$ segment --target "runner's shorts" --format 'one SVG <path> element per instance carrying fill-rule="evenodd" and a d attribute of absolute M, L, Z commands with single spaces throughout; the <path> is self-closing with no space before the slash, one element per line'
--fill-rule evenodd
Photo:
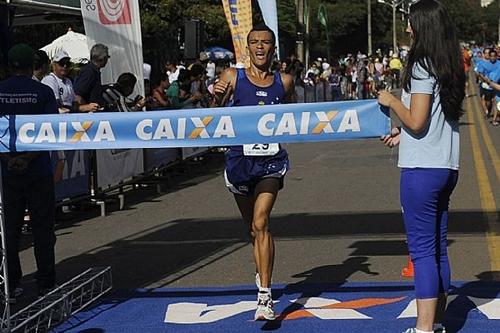
<path fill-rule="evenodd" d="M 484 95 L 486 101 L 487 100 L 491 100 L 496 97 L 496 92 L 493 90 L 489 90 L 482 87 L 480 87 L 480 96 L 483 97 Z"/>
<path fill-rule="evenodd" d="M 285 150 L 281 148 L 276 155 L 270 156 L 244 156 L 242 146 L 236 146 L 229 149 L 225 154 L 225 170 L 224 174 L 226 185 L 231 193 L 247 196 L 253 196 L 255 188 L 260 181 L 265 178 L 278 178 L 280 181 L 280 189 L 282 189 L 284 184 L 284 177 L 289 168 L 288 154 Z"/>

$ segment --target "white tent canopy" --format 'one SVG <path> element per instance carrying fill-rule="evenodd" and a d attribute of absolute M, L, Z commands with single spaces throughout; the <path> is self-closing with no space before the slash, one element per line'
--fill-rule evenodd
<path fill-rule="evenodd" d="M 50 59 L 52 59 L 56 53 L 62 50 L 66 51 L 71 58 L 72 62 L 78 63 L 83 62 L 87 62 L 90 58 L 90 54 L 87 43 L 87 39 L 85 35 L 75 32 L 69 29 L 67 33 L 59 37 L 53 41 L 49 44 L 40 49 L 43 50 L 47 53 Z"/>
<path fill-rule="evenodd" d="M 4 0 L 0 0 L 0 4 L 3 3 L 14 6 L 29 8 L 34 8 L 42 10 L 48 10 L 52 12 L 56 12 L 63 13 L 81 16 L 80 7 L 80 0 L 9 0 L 11 1 Z"/>

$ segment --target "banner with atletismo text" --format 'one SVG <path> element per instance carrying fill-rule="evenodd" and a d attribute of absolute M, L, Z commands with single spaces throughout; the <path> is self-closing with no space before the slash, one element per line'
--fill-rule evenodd
<path fill-rule="evenodd" d="M 281 143 L 346 140 L 375 137 L 390 133 L 390 118 L 380 108 L 376 100 L 362 100 L 358 101 L 274 105 L 234 107 L 146 112 L 43 115 L 8 115 L 0 118 L 0 133 L 4 133 L 0 140 L 0 152 L 98 149 L 151 148 L 227 146 L 258 143 Z"/>

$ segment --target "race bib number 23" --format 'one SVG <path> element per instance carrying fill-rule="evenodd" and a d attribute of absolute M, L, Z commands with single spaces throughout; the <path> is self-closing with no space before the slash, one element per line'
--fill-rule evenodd
<path fill-rule="evenodd" d="M 247 144 L 243 145 L 243 151 L 245 156 L 271 156 L 276 155 L 279 151 L 279 144 L 277 143 L 273 143 L 269 144 Z"/>

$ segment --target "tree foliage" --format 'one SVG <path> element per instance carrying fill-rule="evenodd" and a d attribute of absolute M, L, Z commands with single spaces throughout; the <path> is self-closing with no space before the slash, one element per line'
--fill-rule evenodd
<path fill-rule="evenodd" d="M 139 0 L 144 51 L 146 60 L 174 58 L 181 56 L 182 52 L 180 48 L 184 39 L 183 28 L 186 19 L 199 19 L 205 23 L 205 46 L 219 45 L 228 48 L 232 47 L 230 32 L 225 17 L 221 0 Z M 328 30 L 333 52 L 338 54 L 360 50 L 366 51 L 367 43 L 367 0 L 304 0 L 309 4 L 310 22 L 310 33 L 309 38 L 312 56 L 324 56 L 326 52 L 326 30 L 318 23 L 317 10 L 320 3 L 324 4 L 327 12 Z M 499 0 L 496 0 L 486 8 L 481 8 L 479 0 L 442 0 L 449 8 L 461 39 L 465 41 L 474 41 L 478 43 L 495 43 L 498 39 L 498 26 Z M 82 20 L 78 18 L 73 22 L 66 24 L 55 24 L 42 29 L 38 26 L 15 27 L 12 40 L 16 42 L 25 41 L 36 47 L 41 47 L 66 31 L 69 25 L 75 30 L 83 32 Z M 293 52 L 298 32 L 302 30 L 298 23 L 295 0 L 277 0 L 278 8 L 280 41 L 285 54 Z M 370 0 L 372 9 L 372 38 L 374 49 L 380 47 L 384 48 L 392 46 L 392 14 L 391 7 L 380 3 L 376 0 Z M 408 44 L 408 38 L 404 32 L 406 24 L 398 11 L 397 20 L 397 37 L 400 42 Z M 255 18 L 259 17 L 257 1 L 253 0 L 255 11 Z"/>

